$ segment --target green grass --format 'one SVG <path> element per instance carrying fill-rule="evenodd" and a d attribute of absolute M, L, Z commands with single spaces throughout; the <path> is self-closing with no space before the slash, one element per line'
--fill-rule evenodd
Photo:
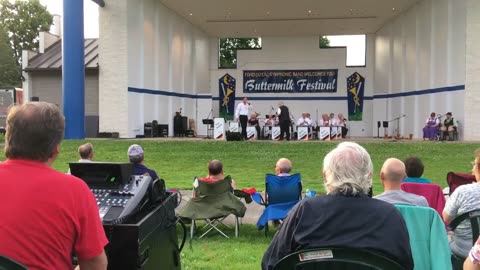
<path fill-rule="evenodd" d="M 182 269 L 188 270 L 193 269 L 197 270 L 218 269 L 240 270 L 247 269 L 259 269 L 262 258 L 265 251 L 270 243 L 274 233 L 271 231 L 268 237 L 265 236 L 263 231 L 258 231 L 255 225 L 242 224 L 240 227 L 239 238 L 234 238 L 234 234 L 232 230 L 226 231 L 230 239 L 227 239 L 217 233 L 209 234 L 205 237 L 201 239 L 195 238 L 192 242 L 192 248 L 190 248 L 189 239 L 187 235 L 187 241 L 180 255 L 181 259 Z M 181 239 L 182 230 L 179 225 L 178 229 L 179 233 L 179 239 Z"/>
<path fill-rule="evenodd" d="M 141 144 L 145 150 L 145 161 L 146 165 L 156 170 L 159 175 L 166 180 L 168 188 L 191 189 L 192 177 L 206 175 L 206 164 L 212 159 L 219 159 L 223 161 L 225 173 L 230 174 L 241 188 L 254 186 L 258 189 L 263 190 L 265 173 L 269 172 L 273 173 L 276 161 L 282 157 L 289 158 L 293 164 L 293 171 L 302 173 L 303 187 L 323 192 L 321 173 L 323 158 L 335 146 L 335 142 L 292 142 L 288 143 L 256 142 L 226 142 L 204 141 L 156 141 L 108 140 L 93 140 L 95 151 L 95 161 L 105 161 L 128 162 L 126 153 L 129 145 L 136 143 Z M 444 187 L 446 183 L 446 175 L 449 171 L 470 172 L 470 163 L 473 159 L 473 151 L 480 147 L 480 143 L 446 143 L 424 142 L 400 142 L 394 143 L 381 141 L 360 143 L 370 152 L 374 165 L 374 193 L 382 192 L 378 174 L 384 160 L 390 157 L 404 159 L 409 156 L 415 155 L 421 158 L 426 166 L 424 176 Z M 62 143 L 60 155 L 54 164 L 54 168 L 61 171 L 67 171 L 69 162 L 78 160 L 77 147 L 85 141 L 69 140 Z M 0 154 L 1 159 L 5 158 Z"/>

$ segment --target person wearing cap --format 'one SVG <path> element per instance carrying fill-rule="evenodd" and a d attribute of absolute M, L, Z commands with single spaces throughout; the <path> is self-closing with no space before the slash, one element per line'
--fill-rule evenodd
<path fill-rule="evenodd" d="M 456 129 L 456 124 L 451 112 L 447 112 L 445 116 L 446 117 L 443 123 L 443 126 L 440 128 L 442 132 L 442 137 L 445 139 L 446 136 L 448 136 L 449 140 L 453 140 L 453 134 Z"/>
<path fill-rule="evenodd" d="M 128 153 L 129 161 L 134 164 L 133 172 L 132 175 L 142 175 L 146 173 L 148 173 L 152 179 L 153 180 L 159 179 L 157 173 L 153 170 L 149 168 L 144 165 L 144 151 L 143 149 L 140 145 L 136 144 L 132 144 L 128 149 Z"/>

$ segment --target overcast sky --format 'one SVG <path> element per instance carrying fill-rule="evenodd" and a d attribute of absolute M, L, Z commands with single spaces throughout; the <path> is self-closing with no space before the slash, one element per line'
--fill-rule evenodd
<path fill-rule="evenodd" d="M 85 38 L 98 38 L 99 33 L 98 28 L 98 5 L 92 1 L 88 0 L 67 0 L 70 1 L 84 1 L 84 32 Z M 41 4 L 46 6 L 50 13 L 55 15 L 55 14 L 63 16 L 63 0 L 40 0 Z M 55 27 L 53 25 L 52 31 Z"/>

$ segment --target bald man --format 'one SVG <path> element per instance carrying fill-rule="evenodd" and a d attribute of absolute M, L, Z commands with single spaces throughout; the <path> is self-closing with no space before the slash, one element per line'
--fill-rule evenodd
<path fill-rule="evenodd" d="M 401 190 L 401 184 L 403 180 L 406 176 L 406 171 L 404 163 L 400 160 L 395 158 L 390 158 L 385 161 L 382 167 L 380 174 L 380 179 L 382 184 L 384 188 L 384 192 L 374 198 L 393 204 L 405 204 L 409 205 L 429 207 L 427 200 L 422 196 L 410 193 L 405 192 Z"/>
<path fill-rule="evenodd" d="M 275 174 L 278 176 L 290 176 L 290 174 L 292 166 L 291 161 L 285 158 L 282 158 L 277 161 L 275 169 Z"/>

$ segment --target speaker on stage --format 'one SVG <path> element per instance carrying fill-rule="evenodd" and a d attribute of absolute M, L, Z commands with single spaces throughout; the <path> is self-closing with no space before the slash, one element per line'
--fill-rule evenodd
<path fill-rule="evenodd" d="M 31 98 L 32 103 L 33 102 L 38 102 L 39 100 L 40 102 L 39 97 L 34 96 L 32 97 Z"/>
<path fill-rule="evenodd" d="M 158 122 L 157 120 L 153 120 L 152 123 L 152 137 L 159 137 Z"/>
<path fill-rule="evenodd" d="M 389 122 L 387 121 L 383 121 L 383 128 L 388 128 L 389 126 Z"/>
<path fill-rule="evenodd" d="M 381 126 L 381 121 L 377 121 L 377 128 L 380 128 Z"/>
<path fill-rule="evenodd" d="M 152 123 L 150 122 L 148 122 L 144 124 L 144 136 L 147 137 L 152 137 Z"/>
<path fill-rule="evenodd" d="M 166 124 L 162 125 L 158 125 L 158 133 L 160 137 L 168 137 L 168 125 L 164 125 Z"/>

